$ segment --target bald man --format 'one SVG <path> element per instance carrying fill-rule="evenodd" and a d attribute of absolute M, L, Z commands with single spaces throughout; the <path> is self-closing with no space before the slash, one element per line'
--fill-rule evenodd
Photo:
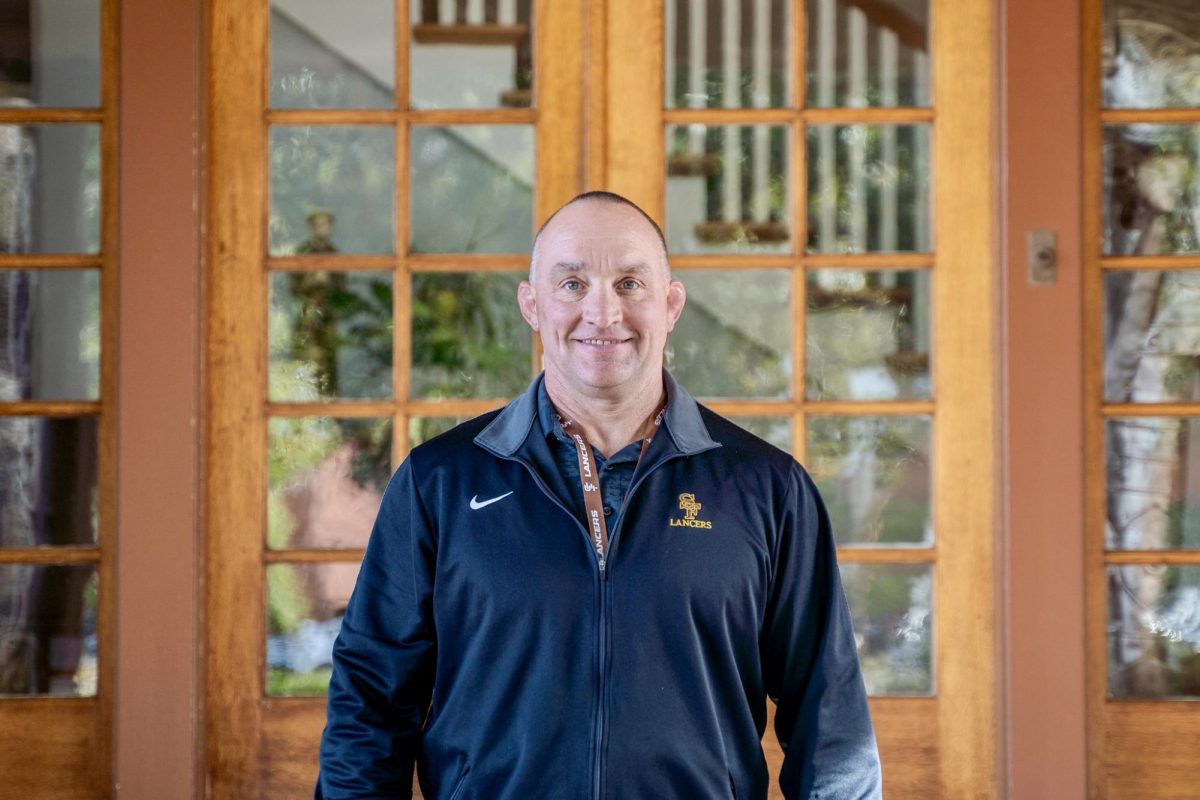
<path fill-rule="evenodd" d="M 699 404 L 663 369 L 666 339 L 685 307 L 686 288 L 671 276 L 662 230 L 640 208 L 619 195 L 596 191 L 577 197 L 553 215 L 535 237 L 529 277 L 516 297 L 523 316 L 542 341 L 544 371 L 517 400 L 415 448 L 388 484 L 337 643 L 316 798 L 409 798 L 414 765 L 426 800 L 766 798 L 770 779 L 761 745 L 768 697 L 776 704 L 775 732 L 786 755 L 778 779 L 786 798 L 880 798 L 878 755 L 827 513 L 809 476 L 794 459 Z"/>

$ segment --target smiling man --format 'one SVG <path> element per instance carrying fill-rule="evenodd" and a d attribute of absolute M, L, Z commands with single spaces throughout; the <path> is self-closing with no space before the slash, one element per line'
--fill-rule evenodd
<path fill-rule="evenodd" d="M 414 763 L 426 800 L 766 798 L 770 779 L 760 742 L 766 726 L 768 698 L 776 704 L 775 731 L 786 755 L 777 780 L 786 798 L 872 798 L 881 796 L 878 756 L 827 515 L 811 479 L 794 459 L 700 405 L 664 369 L 664 344 L 685 306 L 685 288 L 671 276 L 661 229 L 635 205 L 618 195 L 596 191 L 576 198 L 552 216 L 535 238 L 529 278 L 517 291 L 521 313 L 543 342 L 544 370 L 520 398 L 414 449 L 388 484 L 335 649 L 317 798 L 410 798 Z"/>

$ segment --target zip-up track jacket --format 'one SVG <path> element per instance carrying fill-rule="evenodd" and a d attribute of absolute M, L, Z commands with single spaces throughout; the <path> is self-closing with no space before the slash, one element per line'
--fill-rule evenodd
<path fill-rule="evenodd" d="M 356 586 L 336 642 L 316 798 L 409 798 L 414 764 L 426 800 L 677 800 L 766 798 L 769 778 L 761 745 L 768 696 L 777 703 L 775 730 L 786 753 L 779 779 L 785 797 L 846 800 L 881 797 L 878 755 L 827 514 L 811 479 L 794 459 L 698 404 L 664 372 L 669 399 L 664 424 L 634 474 L 624 507 L 610 519 L 610 552 L 603 574 L 586 530 L 561 496 L 563 479 L 543 473 L 553 461 L 537 420 L 536 382 L 517 400 L 414 449 L 385 490 Z M 510 493 L 477 509 L 475 501 Z"/>

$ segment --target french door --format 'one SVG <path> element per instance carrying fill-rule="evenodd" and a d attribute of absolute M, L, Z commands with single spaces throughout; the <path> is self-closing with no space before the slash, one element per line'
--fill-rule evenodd
<path fill-rule="evenodd" d="M 669 345 L 670 368 L 704 402 L 802 459 L 830 504 L 880 743 L 888 797 L 993 796 L 996 792 L 996 633 L 994 596 L 995 410 L 993 24 L 988 4 L 743 0 L 560 3 L 547 0 L 374 0 L 333 7 L 315 0 L 214 0 L 210 5 L 210 120 L 206 478 L 206 771 L 213 798 L 306 796 L 315 776 L 329 652 L 384 484 L 409 448 L 460 420 L 496 407 L 523 388 L 539 367 L 537 345 L 515 309 L 515 287 L 526 267 L 532 233 L 552 210 L 579 191 L 604 187 L 630 196 L 662 223 L 690 304 Z M 774 773 L 780 755 L 770 729 L 765 738 Z"/>

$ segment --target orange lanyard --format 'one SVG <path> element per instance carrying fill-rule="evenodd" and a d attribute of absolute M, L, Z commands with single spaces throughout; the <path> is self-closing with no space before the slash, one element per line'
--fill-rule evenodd
<path fill-rule="evenodd" d="M 592 542 L 598 557 L 600 573 L 604 574 L 609 548 L 609 541 L 598 472 L 595 468 L 594 451 L 581 430 L 570 430 L 574 425 L 572 420 L 565 419 L 556 411 L 556 415 L 564 430 L 575 441 L 584 503 Z M 639 465 L 647 450 L 653 437 L 661 423 L 665 410 L 665 403 L 648 422 L 644 432 L 638 460 Z"/>

